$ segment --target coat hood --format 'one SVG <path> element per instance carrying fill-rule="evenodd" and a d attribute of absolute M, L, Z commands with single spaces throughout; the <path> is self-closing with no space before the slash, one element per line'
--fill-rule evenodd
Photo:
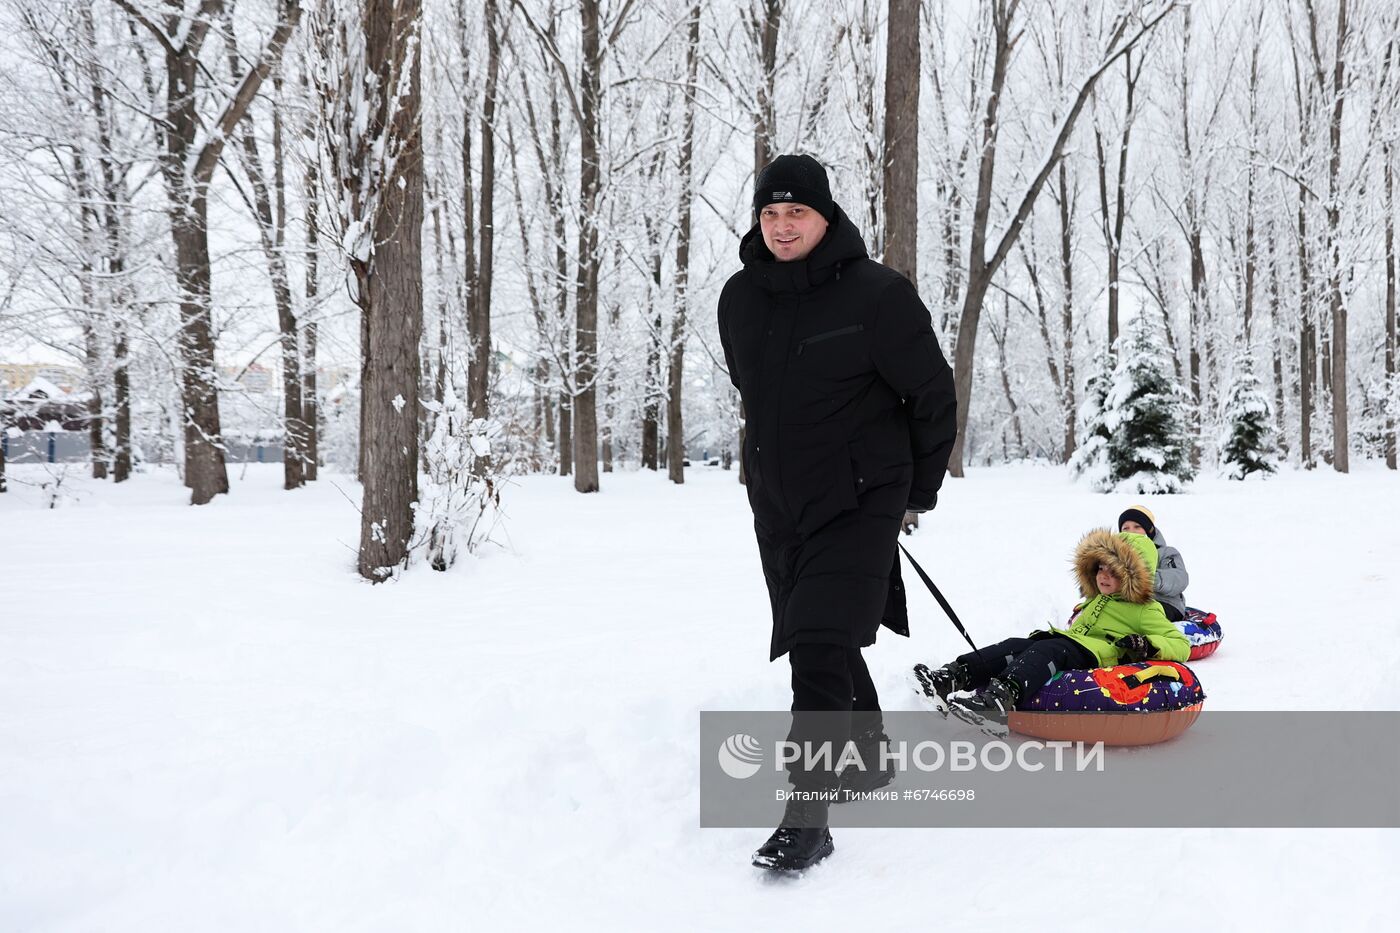
<path fill-rule="evenodd" d="M 779 263 L 764 243 L 760 226 L 757 222 L 740 241 L 739 253 L 746 270 L 768 292 L 805 292 L 839 276 L 842 264 L 868 257 L 865 244 L 859 230 L 838 205 L 822 240 L 804 260 Z"/>
<path fill-rule="evenodd" d="M 1076 547 L 1074 555 L 1074 570 L 1082 595 L 1088 600 L 1100 594 L 1095 579 L 1098 565 L 1102 564 L 1110 568 L 1123 584 L 1118 596 L 1126 602 L 1141 604 L 1152 600 L 1158 558 L 1156 545 L 1146 536 L 1133 533 L 1115 533 L 1107 529 L 1095 529 L 1084 536 Z"/>

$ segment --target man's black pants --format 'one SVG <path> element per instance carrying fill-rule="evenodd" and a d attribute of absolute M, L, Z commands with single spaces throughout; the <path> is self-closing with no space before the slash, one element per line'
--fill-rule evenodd
<path fill-rule="evenodd" d="M 960 656 L 956 660 L 967 667 L 972 689 L 984 688 L 993 676 L 1018 683 L 1021 698 L 1027 698 L 1049 682 L 1057 672 L 1070 669 L 1091 669 L 1099 666 L 1097 657 L 1077 642 L 1063 635 L 1047 633 L 1036 638 L 1011 638 Z"/>
<path fill-rule="evenodd" d="M 843 645 L 801 643 L 789 650 L 794 716 L 788 739 L 802 749 L 809 743 L 815 749 L 825 742 L 831 743 L 831 764 L 837 762 L 848 738 L 873 735 L 882 731 L 878 694 L 859 649 Z M 837 784 L 836 774 L 826 766 L 804 768 L 801 759 L 788 765 L 791 782 L 797 790 L 832 790 Z"/>

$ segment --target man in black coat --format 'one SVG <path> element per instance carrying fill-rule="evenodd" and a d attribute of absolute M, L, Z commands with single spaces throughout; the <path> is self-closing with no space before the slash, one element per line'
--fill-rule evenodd
<path fill-rule="evenodd" d="M 873 643 L 881 623 L 907 636 L 907 616 L 897 560 L 897 538 L 904 513 L 933 509 L 956 435 L 954 382 L 915 287 L 897 272 L 869 259 L 860 232 L 832 200 L 826 171 L 810 156 L 779 156 L 759 174 L 753 202 L 758 222 L 739 244 L 744 269 L 728 280 L 719 301 L 719 330 L 731 379 L 742 396 L 748 423 L 742 459 L 773 619 L 770 659 L 789 655 L 794 712 L 822 712 L 805 728 L 795 716 L 792 740 L 834 739 L 842 745 L 851 735 L 866 762 L 880 732 L 878 696 L 859 650 Z M 781 869 L 804 868 L 832 851 L 825 803 L 819 799 L 790 802 L 781 826 L 755 856 L 756 866 Z M 890 779 L 873 768 L 860 787 L 828 771 L 789 769 L 794 788 L 818 799 L 840 789 L 868 789 Z"/>

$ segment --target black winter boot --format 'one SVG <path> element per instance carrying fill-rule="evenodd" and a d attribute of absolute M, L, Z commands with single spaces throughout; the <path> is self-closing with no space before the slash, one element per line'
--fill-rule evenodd
<path fill-rule="evenodd" d="M 994 677 L 990 681 L 987 686 L 967 697 L 954 698 L 951 702 L 965 710 L 980 714 L 995 713 L 1006 715 L 1015 710 L 1019 697 L 1020 689 L 1017 682 Z"/>
<path fill-rule="evenodd" d="M 913 670 L 925 694 L 935 699 L 942 705 L 946 706 L 950 695 L 955 692 L 969 688 L 970 680 L 966 666 L 957 662 L 951 662 L 935 670 L 930 670 L 925 664 L 917 664 Z"/>
<path fill-rule="evenodd" d="M 891 783 L 895 776 L 894 768 L 883 759 L 882 751 L 889 740 L 881 727 L 873 726 L 862 733 L 852 736 L 851 741 L 860 756 L 864 771 L 849 763 L 840 773 L 839 793 L 835 803 L 849 802 L 853 798 L 849 795 L 876 790 Z"/>
<path fill-rule="evenodd" d="M 772 871 L 800 871 L 824 859 L 834 851 L 834 844 L 827 825 L 827 803 L 823 801 L 801 801 L 793 800 L 788 802 L 782 823 L 753 856 L 752 865 Z"/>

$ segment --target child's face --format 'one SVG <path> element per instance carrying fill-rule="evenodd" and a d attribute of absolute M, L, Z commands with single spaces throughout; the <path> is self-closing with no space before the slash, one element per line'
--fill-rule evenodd
<path fill-rule="evenodd" d="M 1137 522 L 1132 520 L 1129 520 L 1124 522 L 1120 530 L 1122 532 L 1134 533 L 1147 535 L 1146 529 Z"/>
<path fill-rule="evenodd" d="M 1096 577 L 1096 583 L 1099 590 L 1103 595 L 1116 595 L 1121 588 L 1121 582 L 1117 576 L 1103 564 L 1098 566 Z"/>

